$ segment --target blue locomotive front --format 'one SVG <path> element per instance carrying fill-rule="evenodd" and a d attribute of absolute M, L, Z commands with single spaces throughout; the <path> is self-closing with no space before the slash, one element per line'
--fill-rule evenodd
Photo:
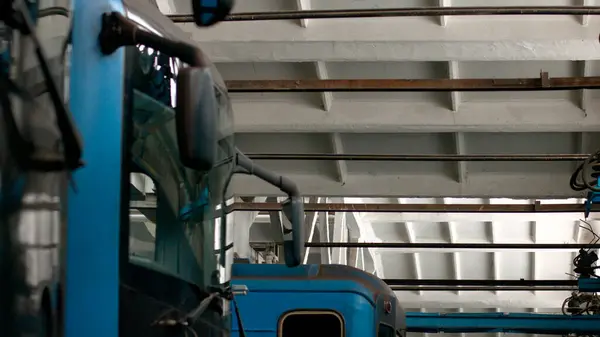
<path fill-rule="evenodd" d="M 306 265 L 295 268 L 287 268 L 283 265 L 269 264 L 235 264 L 232 271 L 232 284 L 239 288 L 248 287 L 244 296 L 236 296 L 235 304 L 240 313 L 246 337 L 290 337 L 323 336 L 362 337 L 373 336 L 384 337 L 405 336 L 406 327 L 405 313 L 390 287 L 375 276 L 355 268 L 341 265 Z M 234 320 L 232 327 L 232 335 L 239 335 L 240 325 Z"/>

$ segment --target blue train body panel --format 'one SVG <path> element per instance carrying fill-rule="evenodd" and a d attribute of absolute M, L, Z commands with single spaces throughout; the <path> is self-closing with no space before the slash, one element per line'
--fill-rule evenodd
<path fill-rule="evenodd" d="M 505 313 L 451 313 L 453 314 L 409 312 L 407 316 L 407 331 L 412 332 L 437 333 L 443 332 L 450 333 L 501 333 L 543 334 L 562 335 L 574 334 L 583 335 L 597 335 L 600 331 L 600 316 L 571 316 L 556 314 Z"/>
<path fill-rule="evenodd" d="M 343 316 L 347 331 L 352 331 L 365 336 L 373 332 L 372 325 L 374 321 L 373 303 L 361 295 L 353 292 L 336 291 L 329 287 L 325 287 L 319 291 L 318 286 L 313 288 L 310 292 L 315 292 L 319 296 L 308 296 L 304 293 L 293 289 L 276 291 L 264 291 L 254 288 L 255 284 L 243 283 L 252 289 L 247 295 L 238 297 L 236 301 L 240 311 L 245 330 L 248 336 L 275 336 L 279 320 L 282 314 L 299 309 L 332 310 Z M 234 336 L 238 333 L 236 328 L 237 322 L 233 321 Z M 259 307 L 256 303 L 262 303 Z"/>
<path fill-rule="evenodd" d="M 108 57 L 100 54 L 96 37 L 100 34 L 101 24 L 100 12 L 109 11 L 125 11 L 121 0 L 75 0 L 73 37 L 70 105 L 76 125 L 84 138 L 85 149 L 84 154 L 85 167 L 73 174 L 79 190 L 70 192 L 67 234 L 67 262 L 65 289 L 65 337 L 89 336 L 118 336 L 120 221 L 122 149 L 124 73 L 124 50 L 119 50 Z M 106 130 L 113 130 L 108 138 Z"/>
<path fill-rule="evenodd" d="M 345 266 L 328 266 L 308 265 L 290 269 L 277 265 L 235 264 L 233 270 L 233 284 L 244 285 L 248 288 L 248 294 L 236 298 L 246 333 L 253 337 L 287 337 L 279 334 L 280 319 L 286 313 L 298 310 L 334 310 L 343 316 L 347 337 L 390 336 L 377 329 L 384 324 L 394 326 L 396 335 L 402 335 L 406 332 L 431 333 L 501 333 L 546 334 L 566 335 L 570 334 L 593 335 L 600 333 L 600 316 L 571 316 L 556 314 L 505 313 L 432 313 L 410 312 L 404 313 L 390 288 L 377 278 L 357 269 Z M 591 291 L 596 290 L 598 281 L 594 280 L 582 282 L 581 288 Z M 385 303 L 393 295 L 395 312 L 386 313 Z M 233 329 L 234 336 L 238 334 L 237 324 L 234 320 Z"/>
<path fill-rule="evenodd" d="M 334 265 L 307 265 L 294 268 L 288 268 L 282 265 L 234 264 L 231 284 L 248 287 L 249 292 L 245 295 L 236 297 L 236 304 L 240 311 L 245 332 L 250 336 L 259 337 L 276 336 L 286 314 L 301 311 L 321 312 L 332 311 L 342 316 L 346 336 L 351 337 L 376 336 L 381 325 L 392 327 L 392 333 L 403 337 L 405 329 L 404 312 L 390 288 L 376 277 L 363 271 L 348 266 Z M 232 334 L 238 335 L 237 321 L 233 321 Z"/>

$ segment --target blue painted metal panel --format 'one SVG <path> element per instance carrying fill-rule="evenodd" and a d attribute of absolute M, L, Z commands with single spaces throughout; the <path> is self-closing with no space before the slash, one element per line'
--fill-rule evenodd
<path fill-rule="evenodd" d="M 600 279 L 592 278 L 583 278 L 578 280 L 578 290 L 581 292 L 586 292 L 593 293 L 600 292 Z"/>
<path fill-rule="evenodd" d="M 102 56 L 98 47 L 98 37 L 101 27 L 101 13 L 108 11 L 125 12 L 120 0 L 75 0 L 70 95 L 70 105 L 75 122 L 83 137 L 85 167 L 77 171 L 73 176 L 79 191 L 71 191 L 69 197 L 65 291 L 65 337 L 118 337 L 119 249 L 120 203 L 122 155 L 124 52 L 120 50 L 109 56 Z"/>
<path fill-rule="evenodd" d="M 239 307 L 244 329 L 248 336 L 259 337 L 275 336 L 279 320 L 282 314 L 292 310 L 312 309 L 317 310 L 334 310 L 343 316 L 348 333 L 347 336 L 366 336 L 373 335 L 376 330 L 374 324 L 374 315 L 373 304 L 359 294 L 343 292 L 324 292 L 317 294 L 319 296 L 308 296 L 304 293 L 293 290 L 289 292 L 264 292 L 250 286 L 250 291 L 247 295 L 235 297 Z M 237 321 L 235 317 L 232 323 L 232 336 L 238 336 Z M 337 283 L 335 282 L 314 282 L 315 283 Z M 304 282 L 308 284 L 313 282 Z"/>
<path fill-rule="evenodd" d="M 232 277 L 237 277 L 241 278 L 246 276 L 250 276 L 254 277 L 258 276 L 263 277 L 277 277 L 281 278 L 298 277 L 316 276 L 319 270 L 319 265 L 302 265 L 297 267 L 291 268 L 284 265 L 274 264 L 234 264 L 232 267 Z"/>
<path fill-rule="evenodd" d="M 406 317 L 407 321 L 407 332 L 428 332 L 432 333 L 445 332 L 451 333 L 468 332 L 490 333 L 494 332 L 540 334 L 550 334 L 565 335 L 570 333 L 585 334 L 600 334 L 600 316 L 573 316 L 542 314 L 512 313 L 460 313 L 452 314 L 408 312 Z"/>
<path fill-rule="evenodd" d="M 334 280 L 321 280 L 317 281 L 303 280 L 285 280 L 285 283 L 280 280 L 241 279 L 235 279 L 231 281 L 233 285 L 244 285 L 248 287 L 250 293 L 264 293 L 273 293 L 275 297 L 277 293 L 291 293 L 293 292 L 301 294 L 315 294 L 332 292 L 333 293 L 338 293 L 345 296 L 349 294 L 355 294 L 362 297 L 373 307 L 375 304 L 372 292 L 368 289 L 354 281 Z"/>
<path fill-rule="evenodd" d="M 156 214 L 157 218 L 155 249 L 155 259 L 159 264 L 170 272 L 187 281 L 199 285 L 203 284 L 203 274 L 201 269 L 184 230 L 183 224 L 179 221 L 178 216 L 173 213 L 168 203 L 164 201 L 165 196 L 159 191 Z"/>

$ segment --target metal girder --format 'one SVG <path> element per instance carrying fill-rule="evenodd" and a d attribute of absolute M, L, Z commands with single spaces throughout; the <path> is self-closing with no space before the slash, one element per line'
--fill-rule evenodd
<path fill-rule="evenodd" d="M 257 160 L 306 160 L 329 161 L 340 161 L 344 160 L 355 161 L 425 161 L 445 162 L 466 161 L 472 162 L 479 161 L 519 161 L 534 162 L 539 161 L 543 162 L 554 161 L 582 161 L 588 158 L 589 154 L 514 154 L 510 155 L 500 154 L 491 154 L 487 155 L 477 154 L 472 155 L 458 154 L 451 155 L 429 154 L 346 154 L 324 153 L 250 153 L 246 154 L 250 159 Z"/>
<path fill-rule="evenodd" d="M 516 199 L 526 199 L 547 198 L 551 199 L 580 198 L 581 192 L 573 191 L 569 186 L 570 172 L 554 170 L 531 173 L 526 175 L 510 173 L 484 174 L 470 174 L 468 181 L 460 183 L 444 174 L 432 174 L 424 172 L 406 173 L 399 174 L 395 173 L 380 174 L 356 173 L 351 174 L 343 185 L 324 172 L 315 169 L 314 174 L 304 173 L 291 173 L 286 176 L 294 181 L 305 195 L 322 196 L 344 196 L 386 198 L 408 197 L 413 198 L 427 198 L 437 195 L 443 195 L 447 197 L 469 198 L 475 196 L 482 198 L 493 198 L 502 197 Z M 241 176 L 233 179 L 232 190 L 236 195 L 265 195 L 270 196 L 283 194 L 277 188 L 264 184 L 251 177 Z M 561 184 L 556 182 L 566 182 Z M 583 209 L 579 212 L 583 214 Z"/>
<path fill-rule="evenodd" d="M 284 20 L 328 19 L 357 18 L 396 17 L 413 17 L 417 16 L 428 17 L 461 16 L 518 15 L 600 15 L 600 7 L 588 6 L 513 6 L 493 7 L 489 6 L 481 7 L 459 7 L 425 8 L 421 7 L 407 8 L 350 9 L 320 10 L 305 9 L 307 5 L 299 5 L 300 10 L 292 11 L 252 12 L 229 14 L 224 21 L 261 21 Z M 189 14 L 167 15 L 172 21 L 180 23 L 194 22 L 193 15 Z M 301 26 L 306 27 L 306 23 Z"/>
<path fill-rule="evenodd" d="M 402 92 L 411 91 L 420 92 L 443 91 L 534 91 L 588 89 L 600 88 L 600 77 L 558 77 L 545 79 L 539 78 L 513 78 L 491 79 L 365 79 L 293 80 L 231 80 L 226 82 L 229 92 L 237 93 L 290 92 L 352 92 L 356 91 L 365 92 Z"/>
<path fill-rule="evenodd" d="M 509 333 L 544 334 L 567 335 L 571 334 L 586 335 L 594 335 L 600 333 L 600 317 L 594 316 L 574 316 L 543 314 L 513 313 L 454 313 L 450 314 L 436 313 L 407 312 L 406 317 L 407 331 L 412 332 L 438 333 L 442 332 L 455 333 L 463 332 L 480 333 L 496 333 L 500 332 Z"/>
<path fill-rule="evenodd" d="M 407 243 L 403 242 L 382 242 L 380 240 L 368 242 L 340 242 L 318 243 L 306 243 L 306 247 L 322 247 L 337 248 L 341 247 L 348 248 L 378 248 L 401 249 L 438 249 L 443 250 L 447 249 L 476 250 L 479 252 L 485 251 L 486 249 L 499 250 L 566 250 L 593 249 L 600 249 L 600 244 L 553 244 L 533 243 L 529 244 L 525 243 L 433 243 L 411 242 Z"/>
<path fill-rule="evenodd" d="M 584 210 L 584 204 L 544 204 L 540 203 L 530 204 L 403 204 L 389 203 L 385 204 L 381 203 L 345 202 L 343 203 L 307 203 L 304 205 L 305 211 L 328 212 L 326 211 L 342 212 L 383 213 L 577 213 L 582 214 Z M 280 211 L 282 208 L 281 203 L 269 202 L 263 203 L 236 203 L 232 205 L 228 211 Z M 594 205 L 592 210 L 596 212 L 600 211 L 600 205 Z M 346 198 L 346 201 L 354 200 L 363 200 L 356 198 Z"/>
<path fill-rule="evenodd" d="M 582 111 L 580 107 L 567 100 L 540 101 L 533 104 L 517 100 L 509 101 L 462 101 L 459 111 L 454 111 L 443 105 L 433 102 L 380 101 L 356 101 L 337 99 L 325 115 L 320 107 L 284 101 L 232 101 L 236 123 L 234 131 L 244 133 L 278 133 L 282 132 L 305 133 L 430 133 L 467 132 L 596 132 L 600 127 L 599 100 L 591 100 L 587 107 L 587 117 Z M 377 114 L 369 113 L 377 110 Z"/>
<path fill-rule="evenodd" d="M 394 291 L 401 305 L 409 311 L 412 308 L 423 308 L 428 310 L 451 309 L 464 308 L 467 312 L 470 309 L 490 309 L 501 308 L 508 311 L 522 310 L 524 308 L 535 308 L 541 311 L 548 310 L 556 311 L 556 309 L 560 309 L 563 302 L 572 292 L 568 290 L 562 291 L 541 291 L 536 294 L 531 291 L 520 291 L 516 297 L 514 291 L 500 291 L 496 294 L 489 291 L 471 291 L 466 297 L 464 293 L 458 294 L 447 291 L 424 291 L 420 294 L 414 291 Z"/>

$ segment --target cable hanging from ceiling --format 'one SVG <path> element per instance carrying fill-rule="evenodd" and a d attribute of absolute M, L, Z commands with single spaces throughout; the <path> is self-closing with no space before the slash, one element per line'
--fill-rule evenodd
<path fill-rule="evenodd" d="M 576 191 L 583 191 L 587 190 L 593 192 L 600 193 L 600 188 L 598 185 L 598 179 L 600 176 L 600 150 L 588 156 L 577 168 L 570 178 L 570 188 Z"/>

